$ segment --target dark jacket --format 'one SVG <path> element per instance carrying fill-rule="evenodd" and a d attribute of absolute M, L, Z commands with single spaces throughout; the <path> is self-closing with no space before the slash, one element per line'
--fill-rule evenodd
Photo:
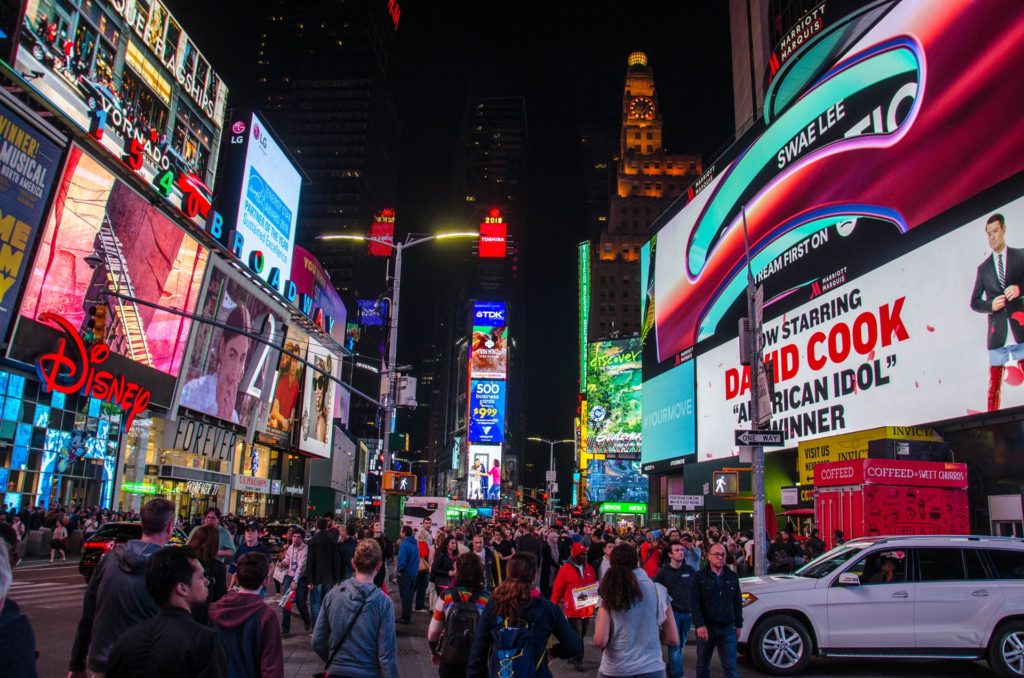
<path fill-rule="evenodd" d="M 382 552 L 383 562 L 386 564 L 391 563 L 394 555 L 393 550 L 393 545 L 390 539 L 382 533 L 379 537 L 374 538 L 380 547 Z M 383 587 L 384 581 L 386 574 L 386 567 L 381 567 L 376 576 L 374 581 L 375 585 L 379 588 Z"/>
<path fill-rule="evenodd" d="M 437 550 L 430 569 L 429 580 L 438 586 L 447 587 L 451 584 L 451 578 L 448 573 L 454 568 L 454 564 L 453 560 L 446 551 L 441 550 Z"/>
<path fill-rule="evenodd" d="M 210 616 L 213 626 L 223 645 L 232 676 L 260 676 L 264 678 L 282 678 L 284 674 L 282 645 L 278 619 L 272 608 L 257 595 L 232 591 L 223 598 L 210 606 Z"/>
<path fill-rule="evenodd" d="M 326 662 L 337 648 L 328 673 L 332 675 L 342 675 L 352 678 L 398 678 L 397 653 L 397 641 L 395 631 L 394 605 L 391 599 L 373 584 L 361 583 L 353 578 L 345 581 L 330 591 L 325 598 L 313 632 L 312 646 L 318 656 Z M 338 649 L 342 636 L 353 622 L 355 622 L 344 643 Z"/>
<path fill-rule="evenodd" d="M 540 563 L 542 542 L 535 536 L 531 534 L 523 534 L 515 541 L 515 548 L 517 553 L 530 553 L 534 555 L 538 563 Z"/>
<path fill-rule="evenodd" d="M 975 282 L 970 301 L 970 306 L 974 311 L 988 315 L 987 349 L 1003 348 L 1007 339 L 1007 327 L 1009 326 L 1015 343 L 1024 343 L 1024 325 L 1013 317 L 1018 312 L 1024 311 L 1024 298 L 1018 298 L 1006 303 L 1001 311 L 992 311 L 992 299 L 1004 293 L 1004 288 L 999 283 L 991 251 L 978 267 Z M 1004 263 L 1005 267 L 1004 278 L 1005 286 L 1018 285 L 1024 293 L 1024 249 L 1006 247 Z"/>
<path fill-rule="evenodd" d="M 680 613 L 690 613 L 690 588 L 696 571 L 684 562 L 679 568 L 675 568 L 670 565 L 663 566 L 656 574 L 654 581 L 664 586 L 667 590 L 671 599 L 673 611 Z"/>
<path fill-rule="evenodd" d="M 739 628 L 743 626 L 741 589 L 738 576 L 730 569 L 724 567 L 721 576 L 716 576 L 709 567 L 703 567 L 692 579 L 690 586 L 690 609 L 695 629 L 705 626 L 718 627 L 733 625 Z"/>
<path fill-rule="evenodd" d="M 118 638 L 111 651 L 106 673 L 107 678 L 227 678 L 228 666 L 223 646 L 213 630 L 195 621 L 189 612 L 175 607 L 163 607 L 157 615 L 134 626 Z"/>
<path fill-rule="evenodd" d="M 351 562 L 355 552 L 356 546 L 356 541 L 354 537 L 348 537 L 339 544 L 341 563 L 341 580 L 347 579 L 354 575 L 354 571 Z"/>
<path fill-rule="evenodd" d="M 548 665 L 548 655 L 557 658 L 570 658 L 582 651 L 582 641 L 569 624 L 565 616 L 556 604 L 539 597 L 534 597 L 519 609 L 520 619 L 533 627 L 533 653 L 535 658 L 540 658 L 547 648 L 549 638 L 553 633 L 560 643 L 551 648 L 534 675 L 538 678 L 551 678 L 552 675 Z M 489 663 L 493 641 L 492 632 L 499 624 L 495 601 L 491 599 L 481 614 L 470 655 L 466 674 L 468 678 L 486 678 L 489 674 Z"/>
<path fill-rule="evenodd" d="M 812 560 L 823 554 L 826 549 L 824 541 L 817 537 L 809 537 L 804 544 L 804 551 L 808 560 Z"/>
<path fill-rule="evenodd" d="M 341 578 L 341 565 L 342 561 L 340 545 L 338 541 L 339 535 L 336 530 L 319 531 L 313 536 L 309 543 L 304 577 L 307 583 L 313 585 L 335 585 Z"/>
<path fill-rule="evenodd" d="M 227 566 L 215 557 L 212 561 L 200 561 L 205 573 L 209 580 L 209 594 L 207 603 L 193 608 L 193 617 L 198 623 L 209 624 L 209 605 L 223 597 L 227 592 Z"/>
<path fill-rule="evenodd" d="M 603 559 L 604 551 L 604 541 L 600 541 L 592 540 L 591 544 L 588 548 L 587 557 L 587 562 L 597 571 L 599 563 Z"/>
<path fill-rule="evenodd" d="M 32 626 L 13 599 L 6 598 L 0 616 L 0 655 L 3 659 L 0 665 L 0 675 L 21 678 L 36 678 L 36 645 Z"/>
<path fill-rule="evenodd" d="M 125 631 L 154 616 L 160 611 L 146 589 L 144 575 L 150 556 L 160 550 L 163 546 L 139 540 L 133 540 L 124 545 L 119 545 L 102 557 L 95 570 L 84 595 L 81 616 L 74 640 L 69 667 L 69 671 L 80 671 L 87 668 L 86 658 L 88 654 L 88 669 L 102 673 L 106 672 L 108 656 L 115 641 Z"/>

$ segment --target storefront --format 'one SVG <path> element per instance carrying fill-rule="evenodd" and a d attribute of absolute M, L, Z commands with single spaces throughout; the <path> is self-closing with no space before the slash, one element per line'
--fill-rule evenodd
<path fill-rule="evenodd" d="M 235 474 L 233 483 L 234 495 L 232 512 L 239 516 L 262 518 L 272 515 L 272 508 L 277 498 L 271 495 L 272 483 L 271 479 Z"/>

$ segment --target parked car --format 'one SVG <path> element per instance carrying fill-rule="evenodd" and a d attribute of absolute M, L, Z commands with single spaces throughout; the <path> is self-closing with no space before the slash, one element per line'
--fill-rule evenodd
<path fill-rule="evenodd" d="M 741 579 L 745 620 L 738 645 L 763 672 L 786 677 L 804 671 L 813 656 L 899 659 L 928 658 L 975 660 L 985 658 L 1000 676 L 1024 677 L 1024 539 L 974 536 L 911 536 L 856 539 L 840 545 L 791 574 Z"/>
<path fill-rule="evenodd" d="M 119 543 L 125 543 L 131 540 L 140 539 L 142 535 L 142 529 L 141 522 L 135 522 L 122 521 L 108 523 L 87 535 L 83 544 L 81 559 L 79 565 L 79 572 L 89 581 L 101 557 Z M 170 543 L 177 545 L 184 545 L 187 541 L 187 535 L 175 527 Z"/>
<path fill-rule="evenodd" d="M 78 87 L 84 97 L 86 104 L 90 110 L 95 110 L 99 108 L 103 108 L 103 101 L 106 100 L 117 110 L 121 110 L 121 102 L 119 97 L 107 83 L 90 79 L 81 74 L 77 81 Z"/>

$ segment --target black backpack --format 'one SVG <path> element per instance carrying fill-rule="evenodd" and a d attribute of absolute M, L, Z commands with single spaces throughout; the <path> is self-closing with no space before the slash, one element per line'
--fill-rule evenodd
<path fill-rule="evenodd" d="M 475 596 L 470 593 L 468 600 L 463 596 L 469 592 L 452 589 L 455 602 L 446 615 L 443 632 L 438 651 L 441 663 L 447 665 L 465 665 L 468 661 L 469 656 L 474 640 L 479 617 L 479 612 L 474 601 Z"/>

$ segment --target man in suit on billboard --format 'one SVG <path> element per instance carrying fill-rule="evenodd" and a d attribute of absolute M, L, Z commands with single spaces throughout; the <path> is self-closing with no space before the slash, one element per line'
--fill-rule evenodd
<path fill-rule="evenodd" d="M 1024 302 L 1021 298 L 1021 292 L 1024 287 L 1024 249 L 1006 247 L 1005 241 L 1005 220 L 1002 214 L 996 213 L 989 217 L 985 227 L 988 243 L 993 252 L 979 265 L 970 304 L 972 309 L 980 313 L 988 314 L 987 344 L 989 359 L 988 411 L 999 410 L 1004 367 L 1009 360 L 1016 361 L 1024 370 Z"/>

